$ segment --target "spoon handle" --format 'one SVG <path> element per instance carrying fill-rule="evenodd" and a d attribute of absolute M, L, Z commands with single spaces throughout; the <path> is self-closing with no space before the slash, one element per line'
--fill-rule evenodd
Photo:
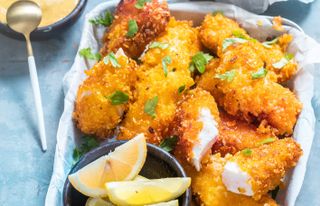
<path fill-rule="evenodd" d="M 42 106 L 41 96 L 40 91 L 37 74 L 36 66 L 34 56 L 29 56 L 28 58 L 29 70 L 32 87 L 33 91 L 37 114 L 38 124 L 38 128 L 39 130 L 41 143 L 43 151 L 46 151 L 47 149 L 46 137 L 45 128 L 43 111 Z"/>

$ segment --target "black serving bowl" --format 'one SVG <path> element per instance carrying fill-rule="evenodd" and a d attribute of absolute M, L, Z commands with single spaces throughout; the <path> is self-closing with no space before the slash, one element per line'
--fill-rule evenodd
<path fill-rule="evenodd" d="M 87 0 L 79 0 L 78 4 L 76 6 L 71 13 L 66 16 L 58 21 L 50 25 L 38 28 L 30 34 L 33 39 L 45 39 L 49 37 L 53 36 L 57 34 L 71 25 L 78 19 L 80 15 L 83 11 L 87 2 Z M 0 23 L 0 32 L 4 34 L 9 37 L 17 38 L 18 39 L 22 39 L 23 35 L 18 33 L 14 31 L 6 24 Z"/>
<path fill-rule="evenodd" d="M 145 177 L 152 179 L 162 178 L 169 177 L 187 177 L 182 167 L 174 157 L 167 152 L 160 148 L 152 144 L 148 144 L 147 147 L 148 151 L 146 161 L 140 173 L 139 174 Z M 83 156 L 79 161 L 72 169 L 69 174 L 72 174 L 88 164 L 102 156 L 107 154 L 112 151 L 118 146 L 126 142 L 127 141 L 116 141 L 114 142 L 107 143 L 91 151 Z M 64 185 L 63 194 L 63 206 L 85 206 L 86 201 L 88 197 L 84 195 L 79 192 L 72 186 L 67 178 Z M 179 197 L 179 206 L 189 206 L 191 203 L 191 189 L 189 188 L 183 195 Z"/>

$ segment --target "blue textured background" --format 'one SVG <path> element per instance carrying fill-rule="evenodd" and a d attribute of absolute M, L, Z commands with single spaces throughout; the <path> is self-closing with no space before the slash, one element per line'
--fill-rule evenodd
<path fill-rule="evenodd" d="M 83 20 L 83 15 L 74 25 L 53 38 L 43 41 L 33 42 L 34 51 L 36 58 L 37 66 L 44 107 L 46 129 L 47 127 L 48 150 L 45 154 L 41 152 L 37 131 L 37 122 L 35 113 L 31 86 L 29 79 L 26 57 L 25 42 L 8 38 L 0 33 L 0 152 L 0 206 L 39 206 L 44 205 L 44 200 L 51 175 L 56 141 L 56 133 L 59 119 L 63 109 L 63 103 L 62 78 L 71 66 L 78 47 L 78 43 L 80 39 Z M 296 205 L 301 206 L 320 206 L 320 200 L 319 196 L 320 190 L 320 120 L 320 88 L 320 72 L 318 67 L 316 71 L 315 85 L 316 95 L 313 101 L 317 118 L 316 133 L 311 152 L 304 184 Z M 312 4 L 304 4 L 291 0 L 287 2 L 277 3 L 270 7 L 266 14 L 283 16 L 296 22 L 304 29 L 306 33 L 320 42 L 320 1 L 316 1 Z M 89 0 L 85 12 L 90 10 L 103 0 Z M 316 103 L 318 98 L 318 106 Z"/>

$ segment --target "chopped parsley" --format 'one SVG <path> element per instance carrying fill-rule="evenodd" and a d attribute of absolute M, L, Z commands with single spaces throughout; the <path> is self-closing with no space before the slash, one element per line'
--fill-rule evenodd
<path fill-rule="evenodd" d="M 113 18 L 113 17 L 110 11 L 107 11 L 103 17 L 102 15 L 94 19 L 90 19 L 89 22 L 95 25 L 111 26 L 110 25 L 112 24 Z"/>
<path fill-rule="evenodd" d="M 267 138 L 261 141 L 259 144 L 260 145 L 271 143 L 275 141 L 276 139 L 272 137 L 268 138 Z"/>
<path fill-rule="evenodd" d="M 222 50 L 224 51 L 225 50 L 230 46 L 236 43 L 244 43 L 248 41 L 247 39 L 235 37 L 236 38 L 228 38 L 224 39 L 222 46 Z"/>
<path fill-rule="evenodd" d="M 160 146 L 159 144 L 160 148 L 161 148 L 166 151 L 168 152 L 172 152 L 170 151 L 174 150 L 175 147 L 178 141 L 178 137 L 174 135 L 175 136 L 170 136 L 161 141 Z"/>
<path fill-rule="evenodd" d="M 119 105 L 124 104 L 128 102 L 129 98 L 128 94 L 125 93 L 121 91 L 118 90 L 116 91 L 109 96 L 107 97 L 111 102 L 112 105 Z"/>
<path fill-rule="evenodd" d="M 235 30 L 232 32 L 233 36 L 234 36 L 238 38 L 244 39 L 248 39 L 247 38 L 241 30 Z"/>
<path fill-rule="evenodd" d="M 135 36 L 138 31 L 138 26 L 136 21 L 132 19 L 130 19 L 128 23 L 128 31 L 126 35 L 127 37 L 131 38 Z"/>
<path fill-rule="evenodd" d="M 149 46 L 148 48 L 152 49 L 150 48 L 156 48 L 165 49 L 169 47 L 169 44 L 168 43 L 156 42 L 152 42 Z"/>
<path fill-rule="evenodd" d="M 167 77 L 168 73 L 168 70 L 167 65 L 172 63 L 172 60 L 170 56 L 165 56 L 162 60 L 162 65 L 165 77 Z"/>
<path fill-rule="evenodd" d="M 262 67 L 262 69 L 261 67 L 258 71 L 251 74 L 252 79 L 257 79 L 265 77 L 268 71 L 266 70 L 268 69 L 266 69 Z"/>
<path fill-rule="evenodd" d="M 227 80 L 229 82 L 233 81 L 233 80 L 236 75 L 236 70 L 231 70 L 229 71 L 228 71 L 223 74 L 216 74 L 215 77 L 216 78 L 223 80 Z"/>
<path fill-rule="evenodd" d="M 73 154 L 73 160 L 77 162 L 83 155 L 99 145 L 99 143 L 95 138 L 88 136 L 84 136 L 83 138 L 83 142 L 80 147 L 74 149 Z"/>
<path fill-rule="evenodd" d="M 80 56 L 88 59 L 95 60 L 99 61 L 101 58 L 101 57 L 100 53 L 92 53 L 91 48 L 84 48 L 80 50 L 79 53 Z"/>
<path fill-rule="evenodd" d="M 201 52 L 199 52 L 193 56 L 192 59 L 189 69 L 191 72 L 195 72 L 195 67 L 201 74 L 205 72 L 205 67 L 213 57 L 211 55 Z"/>
<path fill-rule="evenodd" d="M 111 52 L 106 56 L 105 56 L 103 60 L 105 64 L 108 64 L 109 62 L 111 63 L 113 67 L 118 68 L 122 67 L 121 66 L 118 62 L 116 57 L 114 53 L 112 52 Z"/>
<path fill-rule="evenodd" d="M 278 38 L 276 38 L 270 41 L 266 41 L 262 43 L 263 46 L 267 48 L 271 48 L 271 44 L 272 45 L 278 42 Z"/>
<path fill-rule="evenodd" d="M 144 106 L 144 112 L 149 115 L 153 118 L 157 117 L 156 116 L 156 114 L 155 110 L 158 103 L 158 96 L 155 96 L 154 98 L 147 100 Z"/>
<path fill-rule="evenodd" d="M 252 154 L 252 150 L 248 148 L 244 149 L 240 152 L 246 156 L 248 156 Z"/>
<path fill-rule="evenodd" d="M 293 54 L 291 54 L 287 53 L 286 55 L 277 62 L 271 65 L 275 68 L 278 69 L 280 69 L 287 65 L 290 61 L 294 57 Z"/>
<path fill-rule="evenodd" d="M 178 94 L 184 93 L 182 92 L 185 90 L 186 86 L 184 85 L 183 85 L 179 87 L 178 90 Z"/>
<path fill-rule="evenodd" d="M 135 8 L 139 9 L 143 9 L 143 8 L 145 4 L 145 3 L 150 2 L 152 1 L 150 0 L 137 0 L 137 3 L 135 4 Z"/>

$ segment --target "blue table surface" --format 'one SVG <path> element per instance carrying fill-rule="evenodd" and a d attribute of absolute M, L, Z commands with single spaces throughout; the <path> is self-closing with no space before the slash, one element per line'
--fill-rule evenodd
<path fill-rule="evenodd" d="M 44 201 L 52 171 L 56 140 L 56 133 L 60 116 L 63 110 L 63 103 L 64 95 L 62 89 L 62 79 L 64 75 L 70 68 L 77 51 L 82 29 L 84 14 L 80 19 L 71 27 L 52 38 L 42 41 L 34 41 L 33 45 L 37 63 L 39 79 L 41 87 L 47 132 L 48 149 L 46 153 L 41 152 L 37 129 L 37 123 L 31 86 L 29 79 L 25 45 L 23 41 L 12 39 L 0 34 L 0 132 L 0 184 L 0 206 L 37 206 L 44 205 Z M 320 206 L 320 200 L 319 196 L 320 190 L 320 132 L 320 117 L 319 84 L 320 72 L 317 68 L 315 82 L 315 96 L 312 103 L 316 109 L 317 122 L 316 133 L 311 152 L 304 183 L 296 205 L 301 206 L 307 205 Z M 291 0 L 287 2 L 282 2 L 272 5 L 265 14 L 280 15 L 296 22 L 304 29 L 306 33 L 320 42 L 320 0 L 310 4 L 305 4 Z M 89 0 L 86 7 L 85 14 L 103 0 L 99 0 Z"/>

